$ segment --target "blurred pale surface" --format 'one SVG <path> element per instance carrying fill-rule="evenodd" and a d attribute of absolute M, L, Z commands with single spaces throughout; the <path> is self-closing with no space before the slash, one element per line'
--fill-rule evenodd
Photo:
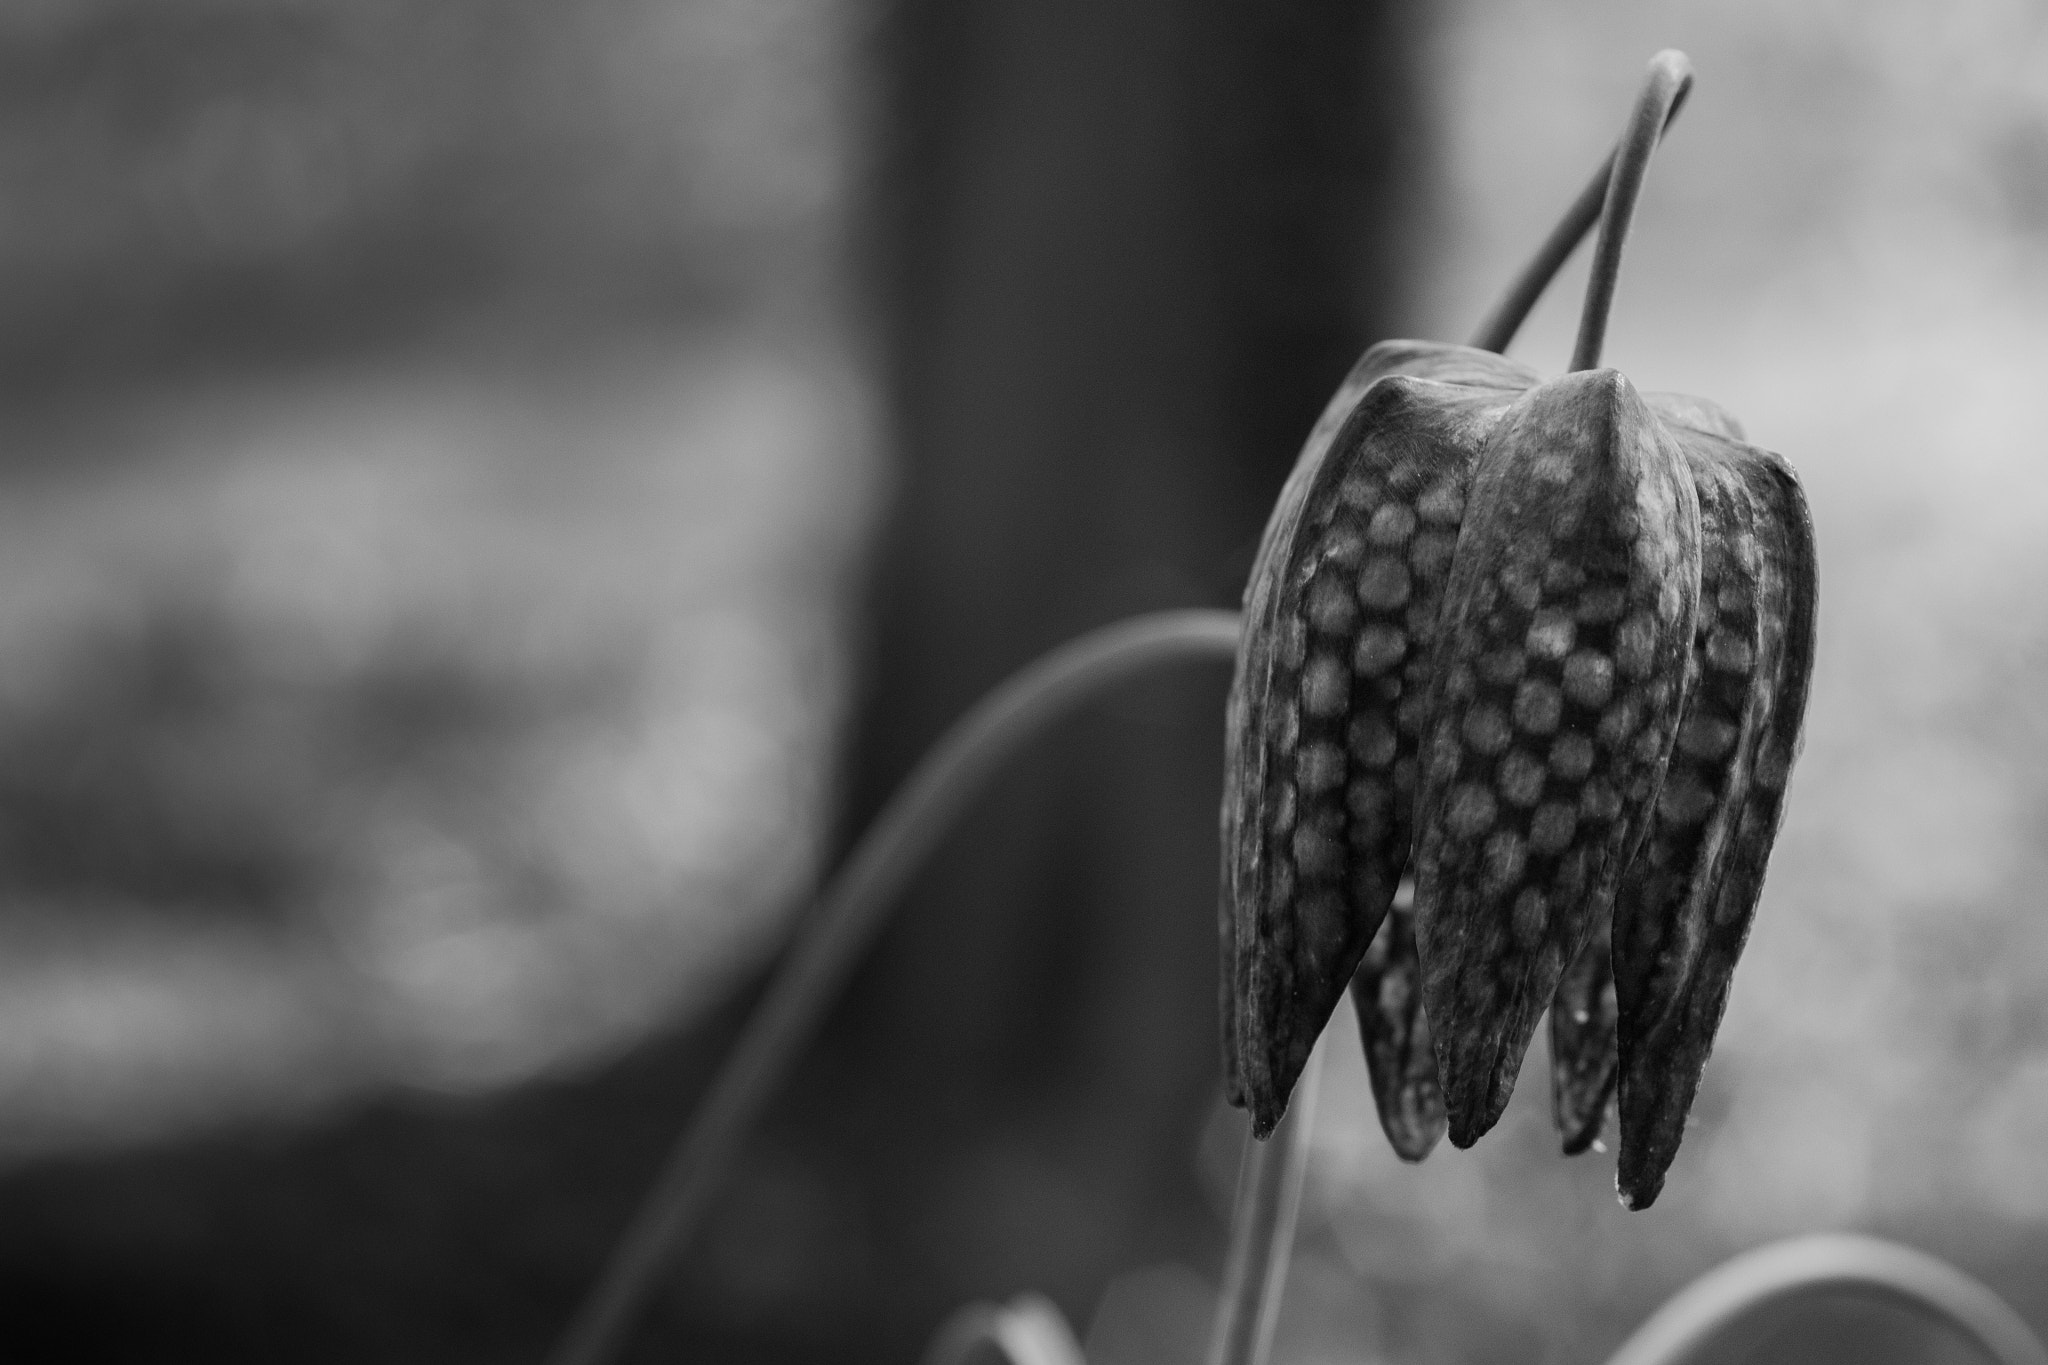
<path fill-rule="evenodd" d="M 300 1114 L 397 1084 L 475 1092 L 593 1060 L 694 1009 L 768 948 L 813 868 L 842 696 L 845 577 L 874 485 L 870 400 L 827 317 L 849 136 L 836 8 L 768 0 L 455 1 L 435 6 L 97 3 L 11 5 L 1 17 L 0 210 L 0 778 L 0 1161 L 194 1132 L 236 1117 Z"/>
<path fill-rule="evenodd" d="M 0 745 L 11 757 L 0 803 L 17 843 L 0 939 L 0 1153 L 121 1138 L 392 1081 L 465 1089 L 510 1081 L 627 1041 L 760 951 L 810 870 L 824 794 L 819 783 L 842 692 L 838 585 L 868 481 L 857 392 L 810 357 L 720 340 L 718 351 L 661 343 L 454 367 L 448 358 L 163 400 L 45 441 L 92 445 L 105 474 L 15 488 L 0 515 Z"/>

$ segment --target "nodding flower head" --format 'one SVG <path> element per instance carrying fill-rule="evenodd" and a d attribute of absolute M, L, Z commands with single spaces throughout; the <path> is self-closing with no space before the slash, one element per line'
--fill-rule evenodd
<path fill-rule="evenodd" d="M 1262 1135 L 1277 1123 L 1312 1046 L 1347 985 L 1357 1007 L 1384 1128 L 1400 1155 L 1418 1161 L 1444 1132 L 1465 1147 L 1498 1121 L 1541 1014 L 1551 1010 L 1555 1111 L 1567 1152 L 1592 1145 L 1611 1101 L 1619 1100 L 1621 1196 L 1634 1208 L 1654 1200 L 1677 1147 L 1756 903 L 1799 733 L 1812 654 L 1816 579 L 1810 523 L 1797 481 L 1781 458 L 1744 443 L 1737 423 L 1704 399 L 1640 393 L 1614 369 L 1586 369 L 1547 381 L 1487 350 L 1393 341 L 1367 352 L 1319 421 L 1269 521 L 1250 584 L 1229 710 L 1223 832 L 1223 1009 L 1227 1086 Z"/>

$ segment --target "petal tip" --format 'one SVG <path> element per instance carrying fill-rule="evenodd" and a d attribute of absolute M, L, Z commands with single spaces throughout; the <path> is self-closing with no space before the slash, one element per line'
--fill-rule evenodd
<path fill-rule="evenodd" d="M 1617 1173 L 1617 1197 L 1623 1208 L 1633 1212 L 1643 1211 L 1652 1206 L 1661 1192 L 1663 1181 L 1661 1174 L 1647 1180 L 1639 1174 Z"/>

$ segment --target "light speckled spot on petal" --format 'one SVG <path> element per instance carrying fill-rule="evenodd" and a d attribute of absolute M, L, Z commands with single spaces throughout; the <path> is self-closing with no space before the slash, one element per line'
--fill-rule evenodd
<path fill-rule="evenodd" d="M 1546 773 L 1543 765 L 1526 751 L 1518 749 L 1508 754 L 1502 761 L 1497 776 L 1497 785 L 1504 800 L 1511 804 L 1523 807 L 1531 806 L 1540 798 L 1546 782 Z"/>
<path fill-rule="evenodd" d="M 1335 576 L 1325 574 L 1318 577 L 1311 586 L 1307 595 L 1306 612 L 1310 624 L 1320 631 L 1337 634 L 1348 634 L 1358 619 L 1357 603 L 1345 584 Z"/>
<path fill-rule="evenodd" d="M 1463 741 L 1476 752 L 1487 755 L 1497 754 L 1504 750 L 1512 740 L 1512 731 L 1505 717 L 1494 706 L 1476 705 L 1467 712 L 1462 725 Z"/>
<path fill-rule="evenodd" d="M 1407 653 L 1408 637 L 1400 628 L 1382 623 L 1375 623 L 1366 626 L 1360 633 L 1354 652 L 1353 663 L 1358 673 L 1367 676 L 1377 676 L 1402 663 Z"/>
<path fill-rule="evenodd" d="M 1411 582 L 1408 571 L 1400 560 L 1376 555 L 1367 561 L 1359 575 L 1357 594 L 1360 601 L 1369 607 L 1382 610 L 1398 608 L 1407 603 L 1411 592 Z"/>
<path fill-rule="evenodd" d="M 1665 820 L 1681 825 L 1695 823 L 1711 812 L 1715 804 L 1714 794 L 1690 770 L 1671 773 L 1658 798 L 1658 812 Z"/>
<path fill-rule="evenodd" d="M 1516 605 L 1526 611 L 1533 611 L 1541 600 L 1541 576 L 1531 564 L 1517 561 L 1503 567 L 1497 571 L 1496 577 L 1502 592 Z"/>
<path fill-rule="evenodd" d="M 1620 812 L 1622 803 L 1620 795 L 1607 782 L 1596 779 L 1585 784 L 1580 793 L 1580 811 L 1585 818 L 1596 821 L 1612 821 Z"/>
<path fill-rule="evenodd" d="M 1705 652 L 1708 663 L 1718 669 L 1731 672 L 1747 673 L 1754 664 L 1754 652 L 1750 640 L 1725 629 L 1717 628 L 1708 635 Z"/>
<path fill-rule="evenodd" d="M 1367 528 L 1367 539 L 1377 547 L 1397 547 L 1405 543 L 1415 528 L 1417 519 L 1414 511 L 1402 504 L 1390 503 L 1379 508 L 1374 514 Z"/>
<path fill-rule="evenodd" d="M 1293 861 L 1299 875 L 1305 880 L 1324 880 L 1335 877 L 1342 872 L 1344 853 L 1342 846 L 1320 830 L 1304 825 L 1294 831 L 1292 845 Z"/>
<path fill-rule="evenodd" d="M 1501 686 L 1510 685 L 1520 678 L 1527 665 L 1526 656 L 1518 649 L 1497 649 L 1482 655 L 1477 664 L 1479 675 L 1490 684 Z"/>
<path fill-rule="evenodd" d="M 1363 776 L 1348 785 L 1346 796 L 1347 809 L 1355 817 L 1362 820 L 1384 818 L 1391 808 L 1393 797 L 1391 786 L 1385 781 Z"/>
<path fill-rule="evenodd" d="M 1496 808 L 1493 796 L 1486 788 L 1477 784 L 1469 783 L 1460 786 L 1453 791 L 1445 817 L 1446 826 L 1453 835 L 1462 838 L 1476 837 L 1492 825 Z"/>
<path fill-rule="evenodd" d="M 1344 567 L 1355 565 L 1365 552 L 1365 537 L 1355 520 L 1348 518 L 1336 523 L 1325 535 L 1318 545 L 1319 559 Z"/>
<path fill-rule="evenodd" d="M 1578 733 L 1568 733 L 1559 737 L 1551 747 L 1549 761 L 1552 771 L 1566 781 L 1577 781 L 1584 778 L 1591 770 L 1594 758 L 1594 747 L 1589 737 Z"/>
<path fill-rule="evenodd" d="M 1546 608 L 1537 612 L 1527 632 L 1524 643 L 1527 653 L 1533 658 L 1552 661 L 1564 658 L 1570 652 L 1575 636 L 1574 625 L 1571 619 L 1557 608 Z"/>
<path fill-rule="evenodd" d="M 1301 692 L 1302 709 L 1309 715 L 1328 718 L 1342 714 L 1349 704 L 1350 676 L 1343 663 L 1333 656 L 1319 655 L 1308 663 L 1303 673 Z"/>
<path fill-rule="evenodd" d="M 1369 767 L 1382 768 L 1393 761 L 1398 745 L 1398 736 L 1389 718 L 1379 710 L 1368 710 L 1354 717 L 1347 728 L 1347 743 L 1353 757 L 1361 764 Z"/>
<path fill-rule="evenodd" d="M 1461 521 L 1464 510 L 1464 497 L 1455 484 L 1446 482 L 1437 484 L 1426 490 L 1417 503 L 1417 509 L 1423 520 L 1434 523 L 1454 525 Z"/>
<path fill-rule="evenodd" d="M 1640 719 L 1637 706 L 1631 698 L 1624 697 L 1615 703 L 1603 714 L 1598 727 L 1599 736 L 1610 748 L 1619 748 L 1635 731 Z"/>
<path fill-rule="evenodd" d="M 1690 756 L 1703 759 L 1717 759 L 1727 753 L 1735 741 L 1737 729 L 1734 724 L 1722 718 L 1695 713 L 1681 725 L 1676 743 L 1680 750 Z"/>
<path fill-rule="evenodd" d="M 1346 477 L 1338 489 L 1338 498 L 1349 506 L 1362 509 L 1380 502 L 1383 495 L 1380 485 L 1372 479 L 1359 474 Z"/>
<path fill-rule="evenodd" d="M 1301 748 L 1296 756 L 1296 781 L 1304 792 L 1314 793 L 1329 790 L 1342 784 L 1346 774 L 1346 761 L 1343 752 L 1333 744 L 1315 743 Z"/>
<path fill-rule="evenodd" d="M 1614 680 L 1613 662 L 1602 654 L 1581 650 L 1565 660 L 1562 679 L 1565 696 L 1577 705 L 1593 709 L 1604 707 L 1611 698 Z"/>
<path fill-rule="evenodd" d="M 1578 565 L 1564 559 L 1552 559 L 1545 566 L 1543 574 L 1543 584 L 1546 594 L 1556 596 L 1576 593 L 1584 583 L 1585 573 Z"/>
<path fill-rule="evenodd" d="M 1514 704 L 1515 723 L 1525 732 L 1536 735 L 1546 735 L 1555 731 L 1560 721 L 1562 706 L 1560 694 L 1555 686 L 1539 678 L 1524 679 L 1517 689 Z"/>
<path fill-rule="evenodd" d="M 1454 535 L 1447 532 L 1426 530 L 1415 536 L 1409 548 L 1409 563 L 1417 573 L 1432 579 L 1442 574 L 1451 563 L 1455 553 L 1456 540 Z"/>

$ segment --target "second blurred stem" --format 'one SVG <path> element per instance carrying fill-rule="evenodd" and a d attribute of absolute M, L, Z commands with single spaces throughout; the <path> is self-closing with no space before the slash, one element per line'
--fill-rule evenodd
<path fill-rule="evenodd" d="M 1295 1088 L 1290 1107 L 1271 1136 L 1263 1142 L 1248 1138 L 1240 1169 L 1229 1248 L 1207 1365 L 1265 1365 L 1274 1337 L 1297 1224 L 1324 1048 L 1319 1043 Z"/>

